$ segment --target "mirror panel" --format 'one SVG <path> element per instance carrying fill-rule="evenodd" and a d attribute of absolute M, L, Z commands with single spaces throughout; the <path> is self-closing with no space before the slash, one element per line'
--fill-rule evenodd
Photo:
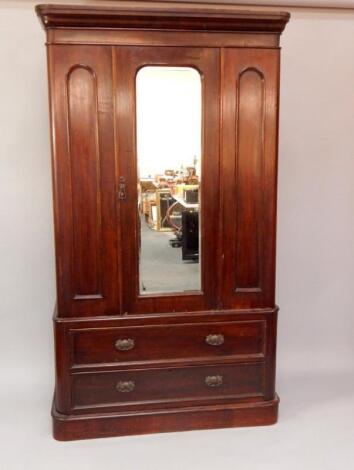
<path fill-rule="evenodd" d="M 202 95 L 200 74 L 194 68 L 186 67 L 146 66 L 139 71 L 136 78 L 137 154 L 138 184 L 138 203 L 137 212 L 139 232 L 139 295 L 178 293 L 187 293 L 201 290 L 201 219 L 200 215 L 202 139 Z"/>

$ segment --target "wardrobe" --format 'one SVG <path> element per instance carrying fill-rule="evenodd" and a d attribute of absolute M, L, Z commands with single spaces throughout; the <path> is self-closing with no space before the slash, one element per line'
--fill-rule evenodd
<path fill-rule="evenodd" d="M 275 272 L 280 35 L 289 19 L 289 13 L 240 10 L 230 5 L 161 2 L 117 1 L 114 7 L 94 5 L 38 5 L 35 9 L 45 30 L 48 61 L 56 259 L 57 301 L 54 312 L 56 376 L 52 414 L 55 439 L 65 440 L 198 429 L 275 424 L 279 401 L 275 391 L 276 328 L 278 308 L 275 303 Z M 194 236 L 194 259 L 182 260 L 180 243 L 186 243 L 189 232 Z M 154 218 L 160 217 L 160 224 L 151 225 Z"/>

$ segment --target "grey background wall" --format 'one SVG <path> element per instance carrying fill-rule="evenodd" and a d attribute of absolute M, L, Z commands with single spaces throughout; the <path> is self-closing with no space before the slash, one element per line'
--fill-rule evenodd
<path fill-rule="evenodd" d="M 289 400 L 288 390 L 291 384 L 296 389 L 299 397 L 303 397 L 299 377 L 317 382 L 323 390 L 343 376 L 354 376 L 354 61 L 354 10 L 290 9 L 292 18 L 281 40 L 282 48 L 281 106 L 280 127 L 277 281 L 277 299 L 280 306 L 278 361 L 278 389 L 282 397 L 282 408 L 285 415 Z M 20 404 L 23 390 L 30 389 L 45 411 L 43 423 L 47 423 L 53 383 L 53 363 L 51 317 L 55 298 L 53 229 L 46 73 L 45 38 L 33 11 L 34 1 L 0 2 L 0 280 L 0 393 L 5 403 L 12 394 Z M 49 424 L 39 432 L 47 437 Z M 25 410 L 34 403 L 21 403 Z M 331 400 L 337 400 L 334 389 Z"/>
<path fill-rule="evenodd" d="M 279 366 L 284 369 L 294 359 L 303 367 L 312 369 L 337 367 L 341 364 L 354 367 L 354 318 L 353 314 L 354 294 L 354 59 L 353 51 L 354 39 L 354 11 L 345 13 L 330 11 L 295 11 L 282 40 L 283 53 L 282 62 L 278 219 L 278 267 L 277 297 L 281 309 L 279 339 Z"/>

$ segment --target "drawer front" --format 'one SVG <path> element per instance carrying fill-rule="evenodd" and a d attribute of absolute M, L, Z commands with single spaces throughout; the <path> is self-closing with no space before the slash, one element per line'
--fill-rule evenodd
<path fill-rule="evenodd" d="M 84 408 L 94 406 L 112 406 L 127 405 L 156 402 L 169 402 L 185 400 L 213 400 L 228 397 L 242 398 L 247 397 L 263 396 L 265 365 L 261 363 L 246 364 L 194 367 L 140 370 L 134 370 L 114 372 L 87 372 L 72 374 L 72 392 L 73 408 Z"/>
<path fill-rule="evenodd" d="M 70 330 L 72 337 L 72 366 L 95 364 L 114 364 L 154 362 L 163 362 L 183 360 L 196 360 L 221 357 L 239 358 L 246 360 L 265 357 L 265 344 L 266 320 L 255 320 L 253 321 L 223 322 L 215 322 L 192 324 L 147 326 L 124 328 L 103 328 Z"/>

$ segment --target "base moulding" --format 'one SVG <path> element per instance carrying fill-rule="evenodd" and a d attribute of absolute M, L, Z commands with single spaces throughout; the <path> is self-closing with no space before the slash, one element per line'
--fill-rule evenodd
<path fill-rule="evenodd" d="M 54 405 L 52 409 L 53 425 L 53 434 L 56 439 L 61 441 L 120 436 L 182 431 L 221 428 L 270 425 L 277 423 L 279 399 L 277 395 L 270 401 L 250 403 L 238 403 L 223 405 L 214 405 L 162 410 L 132 412 L 108 413 L 77 415 L 64 415 L 56 411 Z"/>

